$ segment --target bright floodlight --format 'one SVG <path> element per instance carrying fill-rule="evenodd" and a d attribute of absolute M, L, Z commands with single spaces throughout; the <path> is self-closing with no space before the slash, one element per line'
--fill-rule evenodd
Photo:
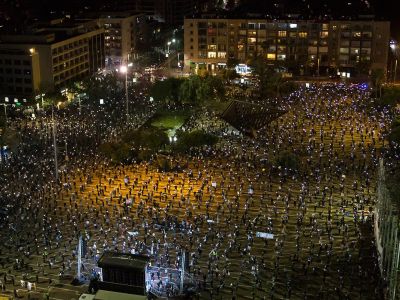
<path fill-rule="evenodd" d="M 173 40 L 172 38 L 172 43 L 175 43 L 176 41 L 175 37 Z"/>
<path fill-rule="evenodd" d="M 127 71 L 127 66 L 121 66 L 120 69 L 121 74 L 122 73 L 126 73 Z"/>
<path fill-rule="evenodd" d="M 391 40 L 390 43 L 390 48 L 393 50 L 395 50 L 397 47 L 396 41 L 395 40 Z"/>

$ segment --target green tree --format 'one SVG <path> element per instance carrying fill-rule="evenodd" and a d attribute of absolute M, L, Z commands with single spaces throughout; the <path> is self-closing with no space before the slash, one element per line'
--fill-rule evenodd
<path fill-rule="evenodd" d="M 239 60 L 238 59 L 233 57 L 229 57 L 227 60 L 227 68 L 229 69 L 233 69 L 239 64 Z"/>
<path fill-rule="evenodd" d="M 122 142 L 116 143 L 110 142 L 108 142 L 101 145 L 100 145 L 99 149 L 102 154 L 111 159 L 112 162 L 117 163 L 122 163 L 129 162 L 133 157 L 133 152 L 130 145 L 126 143 Z"/>
<path fill-rule="evenodd" d="M 280 96 L 281 92 L 281 87 L 285 84 L 286 80 L 282 76 L 282 74 L 275 71 L 273 66 L 269 65 L 265 59 L 261 56 L 257 56 L 251 63 L 253 75 L 258 79 L 259 85 L 259 93 L 262 98 L 269 96 Z"/>
<path fill-rule="evenodd" d="M 226 69 L 222 69 L 219 73 L 220 78 L 221 77 L 223 81 L 227 83 L 228 82 L 235 79 L 240 77 L 238 73 L 237 73 L 235 69 L 231 69 L 225 68 Z"/>
<path fill-rule="evenodd" d="M 192 75 L 184 81 L 180 87 L 180 98 L 183 103 L 192 103 L 192 104 L 196 103 L 199 97 L 198 94 L 202 93 L 201 86 L 201 79 L 200 77 L 196 75 Z"/>
<path fill-rule="evenodd" d="M 125 133 L 122 137 L 123 142 L 131 145 L 137 149 L 144 148 L 148 149 L 152 151 L 156 151 L 160 149 L 170 142 L 167 134 L 162 130 L 155 127 L 151 126 L 149 127 L 143 127 L 139 129 L 135 130 L 130 130 Z"/>
<path fill-rule="evenodd" d="M 161 81 L 156 81 L 150 90 L 150 94 L 154 99 L 154 100 L 159 102 L 163 102 L 168 100 L 174 102 L 175 104 L 179 104 L 180 102 L 180 90 L 182 83 L 183 85 L 183 81 L 182 79 L 172 78 L 168 78 L 168 79 Z"/>
<path fill-rule="evenodd" d="M 208 145 L 213 145 L 218 142 L 218 138 L 214 135 L 207 133 L 204 132 L 200 130 L 194 130 L 196 131 L 188 132 L 183 132 L 181 131 L 177 133 L 177 142 L 174 147 L 175 149 L 179 151 L 184 152 L 188 150 L 193 147 L 194 148 L 203 147 L 201 146 Z"/>
<path fill-rule="evenodd" d="M 207 76 L 203 78 L 196 75 L 192 75 L 181 84 L 180 89 L 180 98 L 182 102 L 186 103 L 197 104 L 201 104 L 205 102 L 214 98 L 218 98 L 222 99 L 225 94 L 225 88 L 221 78 L 213 76 Z"/>

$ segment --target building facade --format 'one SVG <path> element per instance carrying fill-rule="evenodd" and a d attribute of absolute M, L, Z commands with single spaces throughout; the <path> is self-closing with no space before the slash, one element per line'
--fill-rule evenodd
<path fill-rule="evenodd" d="M 380 68 L 386 70 L 388 55 L 388 49 L 390 34 L 390 23 L 383 21 L 329 21 L 323 22 L 300 20 L 231 19 L 205 18 L 186 18 L 184 24 L 184 39 L 185 67 L 195 72 L 201 68 L 213 72 L 225 67 L 229 59 L 238 60 L 240 64 L 248 64 L 255 56 L 262 56 L 269 64 L 280 66 L 296 74 L 318 74 L 323 75 L 334 72 L 346 72 L 354 76 L 358 74 L 368 74 L 370 70 Z"/>
<path fill-rule="evenodd" d="M 39 64 L 39 53 L 32 48 L 30 49 L 0 49 L 0 90 L 3 97 L 0 98 L 0 102 L 8 102 L 12 103 L 17 102 L 26 102 L 30 100 L 29 97 L 34 94 L 34 90 L 39 90 L 41 80 Z"/>
<path fill-rule="evenodd" d="M 70 83 L 83 78 L 104 68 L 105 55 L 104 50 L 104 28 L 89 28 L 81 25 L 77 26 L 57 26 L 55 30 L 42 29 L 30 34 L 2 36 L 0 46 L 1 53 L 5 53 L 0 62 L 0 91 L 2 98 L 27 98 L 28 102 L 32 101 L 34 96 L 41 93 L 65 87 Z"/>
<path fill-rule="evenodd" d="M 105 41 L 106 65 L 110 67 L 116 67 L 129 62 L 138 56 L 139 45 L 144 38 L 143 34 L 145 25 L 145 14 L 133 14 L 130 12 L 110 12 L 102 14 L 98 20 L 99 26 L 105 28 Z"/>

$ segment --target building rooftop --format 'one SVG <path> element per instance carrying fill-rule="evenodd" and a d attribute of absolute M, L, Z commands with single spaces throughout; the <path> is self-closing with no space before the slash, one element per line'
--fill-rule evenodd
<path fill-rule="evenodd" d="M 208 13 L 200 13 L 186 16 L 185 19 L 263 19 L 272 21 L 289 20 L 298 20 L 318 22 L 324 22 L 336 20 L 339 21 L 386 21 L 384 20 L 375 18 L 375 15 L 359 15 L 356 17 L 352 17 L 344 16 L 341 18 L 327 15 L 322 17 L 315 18 L 305 17 L 299 14 L 289 14 L 283 15 L 278 17 L 273 15 L 268 14 L 256 13 L 245 13 L 225 12 L 220 13 L 214 12 Z"/>
<path fill-rule="evenodd" d="M 134 269 L 144 269 L 147 265 L 150 259 L 148 256 L 135 254 L 129 254 L 114 252 L 105 252 L 101 257 L 98 262 L 98 266 L 102 268 L 110 267 L 114 267 Z"/>

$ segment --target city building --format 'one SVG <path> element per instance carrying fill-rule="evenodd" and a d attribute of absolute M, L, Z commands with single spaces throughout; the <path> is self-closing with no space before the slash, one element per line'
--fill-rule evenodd
<path fill-rule="evenodd" d="M 173 26 L 182 25 L 184 20 L 185 16 L 193 14 L 195 12 L 198 5 L 198 0 L 137 0 L 133 1 L 134 7 L 136 11 L 145 13 L 153 16 L 158 20 L 166 23 Z"/>
<path fill-rule="evenodd" d="M 140 49 L 140 45 L 145 42 L 146 37 L 145 36 L 146 16 L 143 14 L 137 14 L 130 11 L 124 12 L 102 12 L 98 20 L 99 26 L 105 28 L 105 41 L 106 61 L 106 65 L 110 67 L 118 66 L 126 63 L 138 57 L 138 52 Z"/>
<path fill-rule="evenodd" d="M 318 75 L 344 73 L 346 77 L 367 74 L 374 69 L 387 69 L 388 49 L 390 34 L 390 23 L 385 21 L 362 20 L 354 21 L 271 20 L 261 19 L 229 19 L 210 17 L 200 18 L 186 18 L 184 24 L 184 57 L 186 69 L 196 73 L 199 69 L 204 69 L 210 72 L 215 72 L 219 69 L 225 68 L 229 59 L 239 62 L 239 72 L 247 69 L 247 65 L 255 56 L 262 56 L 269 64 L 278 66 L 283 70 L 288 70 L 296 74 L 309 74 Z"/>
<path fill-rule="evenodd" d="M 26 99 L 31 103 L 35 95 L 66 87 L 72 82 L 83 78 L 104 68 L 105 57 L 104 52 L 104 29 L 96 27 L 93 22 L 71 23 L 67 21 L 57 20 L 46 28 L 42 27 L 28 34 L 14 35 L 5 35 L 0 37 L 0 96 L 3 103 L 5 96 L 9 99 L 20 98 Z"/>
<path fill-rule="evenodd" d="M 1 95 L 0 102 L 20 103 L 22 102 L 26 103 L 29 99 L 29 97 L 33 96 L 35 91 L 39 89 L 41 81 L 39 62 L 39 55 L 35 48 L 25 49 L 4 49 L 0 48 L 0 91 Z"/>

